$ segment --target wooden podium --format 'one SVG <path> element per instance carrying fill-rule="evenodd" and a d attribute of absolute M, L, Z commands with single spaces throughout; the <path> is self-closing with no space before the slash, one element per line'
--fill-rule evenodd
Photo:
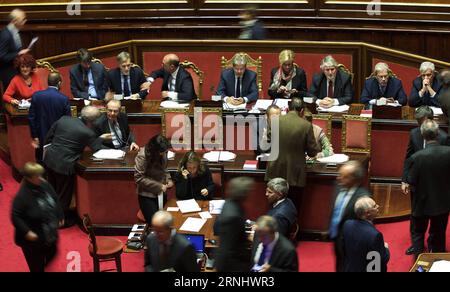
<path fill-rule="evenodd" d="M 384 119 L 401 120 L 402 118 L 402 107 L 400 106 L 395 106 L 397 107 L 385 105 L 383 106 L 378 106 L 374 105 L 372 109 L 372 118 L 375 119 Z"/>

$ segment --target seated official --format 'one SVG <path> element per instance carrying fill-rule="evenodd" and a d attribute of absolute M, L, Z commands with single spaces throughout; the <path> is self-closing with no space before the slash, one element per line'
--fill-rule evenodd
<path fill-rule="evenodd" d="M 106 106 L 106 113 L 96 120 L 94 129 L 97 135 L 100 136 L 104 134 L 110 133 L 112 137 L 112 140 L 105 140 L 103 143 L 104 146 L 115 149 L 121 149 L 129 147 L 130 151 L 139 151 L 139 147 L 136 143 L 135 137 L 131 131 L 128 123 L 128 119 L 126 114 L 120 112 L 121 106 L 121 102 L 116 100 L 110 100 Z"/>
<path fill-rule="evenodd" d="M 73 66 L 70 70 L 70 82 L 71 92 L 74 98 L 103 100 L 108 90 L 107 75 L 104 65 L 92 62 L 93 57 L 91 52 L 83 48 L 77 51 L 78 64 Z"/>
<path fill-rule="evenodd" d="M 364 87 L 361 96 L 361 103 L 372 106 L 377 104 L 377 100 L 383 103 L 393 103 L 396 101 L 402 105 L 406 105 L 407 101 L 407 97 L 403 88 L 402 81 L 394 77 L 389 75 L 389 66 L 385 63 L 379 63 L 375 64 L 374 71 L 374 77 L 371 77 L 365 81 Z"/>
<path fill-rule="evenodd" d="M 268 107 L 266 111 L 265 119 L 264 120 L 265 124 L 263 127 L 263 132 L 260 139 L 259 140 L 257 152 L 258 154 L 265 153 L 270 153 L 271 147 L 271 124 L 273 120 L 278 119 L 281 115 L 281 110 L 278 106 L 273 104 Z"/>
<path fill-rule="evenodd" d="M 137 67 L 132 66 L 130 54 L 127 52 L 122 52 L 117 56 L 118 68 L 110 70 L 107 74 L 107 79 L 109 91 L 107 95 L 108 99 L 110 99 L 115 95 L 121 95 L 124 97 L 129 97 L 132 99 L 145 99 L 148 94 L 148 90 L 145 86 L 147 82 L 144 74 L 143 70 Z"/>
<path fill-rule="evenodd" d="M 383 236 L 374 226 L 373 221 L 377 216 L 379 212 L 379 207 L 373 199 L 368 197 L 362 197 L 355 202 L 354 210 L 357 220 L 347 220 L 343 226 L 344 251 L 344 272 L 387 272 L 387 266 L 390 256 L 388 244 L 384 242 Z M 378 265 L 379 269 L 378 271 L 374 269 L 377 265 L 370 265 L 373 259 L 369 254 L 375 252 L 379 257 L 380 261 Z"/>
<path fill-rule="evenodd" d="M 334 106 L 348 104 L 352 103 L 354 92 L 350 75 L 341 70 L 339 70 L 337 61 L 330 55 L 322 59 L 320 67 L 322 73 L 314 75 L 309 93 L 316 98 L 316 102 L 320 107 L 327 108 Z"/>
<path fill-rule="evenodd" d="M 435 66 L 432 62 L 423 62 L 420 67 L 420 76 L 416 78 L 413 82 L 409 99 L 409 106 L 416 107 L 424 105 L 440 107 L 439 99 L 438 100 L 442 86 L 436 75 Z"/>
<path fill-rule="evenodd" d="M 165 211 L 159 211 L 152 217 L 152 228 L 153 232 L 147 237 L 146 242 L 147 248 L 145 252 L 145 270 L 148 272 L 159 272 L 168 271 L 181 273 L 200 272 L 200 268 L 197 262 L 196 251 L 192 245 L 183 235 L 177 234 L 175 229 L 173 228 L 174 220 L 171 214 Z"/>
<path fill-rule="evenodd" d="M 257 272 L 298 272 L 298 258 L 295 246 L 282 234 L 278 230 L 277 221 L 275 218 L 268 216 L 262 216 L 257 220 L 255 234 L 252 251 L 252 271 Z"/>
<path fill-rule="evenodd" d="M 244 103 L 255 102 L 258 98 L 257 73 L 247 69 L 247 60 L 244 55 L 238 53 L 232 58 L 233 68 L 225 69 L 221 74 L 220 82 L 217 89 L 217 95 L 220 95 L 226 103 L 233 105 L 240 105 Z"/>
<path fill-rule="evenodd" d="M 187 102 L 198 98 L 197 97 L 195 91 L 192 77 L 189 72 L 185 70 L 181 65 L 180 67 L 180 61 L 178 56 L 174 54 L 167 54 L 163 59 L 163 66 L 162 68 L 151 73 L 148 79 L 149 83 L 153 83 L 155 79 L 162 78 L 163 82 L 161 90 L 161 98 L 176 101 L 182 101 Z"/>
<path fill-rule="evenodd" d="M 304 114 L 305 119 L 309 121 L 312 125 L 313 126 L 314 136 L 318 145 L 320 145 L 322 151 L 318 153 L 315 158 L 321 158 L 330 156 L 334 155 L 334 151 L 331 143 L 327 136 L 321 127 L 312 123 L 313 119 L 313 115 L 312 114 L 309 110 L 305 110 L 305 116 Z"/>
<path fill-rule="evenodd" d="M 307 95 L 307 87 L 306 74 L 304 70 L 300 68 L 294 63 L 295 55 L 293 51 L 289 50 L 283 50 L 279 55 L 279 60 L 280 66 L 271 70 L 271 82 L 270 87 L 268 93 L 271 98 L 275 99 L 280 98 L 303 97 Z"/>
<path fill-rule="evenodd" d="M 297 221 L 297 212 L 296 208 L 291 199 L 287 198 L 289 191 L 289 185 L 285 179 L 281 178 L 274 178 L 269 181 L 267 185 L 266 191 L 266 195 L 270 208 L 267 215 L 273 217 L 277 222 L 278 227 L 278 231 L 285 236 L 288 237 L 293 226 Z"/>
<path fill-rule="evenodd" d="M 186 200 L 190 199 L 201 200 L 211 200 L 214 196 L 215 187 L 210 170 L 206 165 L 202 164 L 201 160 L 195 152 L 191 151 L 186 153 L 179 163 L 178 171 L 174 175 L 173 179 L 176 187 L 176 198 L 179 200 Z"/>
<path fill-rule="evenodd" d="M 4 93 L 3 98 L 3 102 L 15 105 L 19 105 L 21 100 L 30 100 L 33 94 L 38 91 L 44 90 L 45 86 L 41 84 L 39 76 L 34 72 L 36 65 L 36 61 L 32 56 L 28 54 L 17 56 L 14 62 L 14 65 L 18 73 L 11 81 L 9 85 Z"/>

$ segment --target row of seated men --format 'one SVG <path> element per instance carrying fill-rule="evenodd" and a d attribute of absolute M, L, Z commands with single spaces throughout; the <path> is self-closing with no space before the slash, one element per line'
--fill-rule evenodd
<path fill-rule="evenodd" d="M 102 64 L 94 62 L 92 54 L 87 49 L 79 49 L 78 54 L 79 63 L 70 69 L 70 85 L 73 98 L 92 99 L 111 99 L 115 95 L 120 95 L 134 99 L 145 99 L 155 79 L 160 78 L 164 80 L 161 90 L 161 98 L 177 101 L 189 101 L 197 98 L 192 78 L 189 72 L 181 66 L 178 56 L 170 54 L 163 58 L 163 67 L 153 72 L 146 78 L 143 70 L 131 63 L 130 55 L 126 52 L 120 53 L 117 57 L 118 68 L 107 71 Z M 350 104 L 353 100 L 354 94 L 351 75 L 340 68 L 338 62 L 331 56 L 325 57 L 321 62 L 320 66 L 322 73 L 315 75 L 308 91 L 305 71 L 296 65 L 294 52 L 290 50 L 283 50 L 279 56 L 280 67 L 272 69 L 270 87 L 268 93 L 271 98 L 313 97 L 319 106 L 326 108 L 336 105 Z M 366 80 L 361 95 L 361 102 L 369 106 L 376 104 L 378 99 L 384 103 L 397 102 L 402 105 L 406 105 L 409 99 L 409 105 L 416 107 L 422 105 L 439 106 L 439 98 L 442 87 L 433 63 L 424 61 L 419 68 L 420 76 L 415 79 L 408 99 L 403 87 L 401 80 L 392 75 L 387 63 L 379 63 L 375 65 L 373 76 Z M 221 73 L 220 82 L 217 88 L 217 93 L 228 103 L 235 105 L 257 101 L 259 94 L 257 84 L 257 76 L 255 72 L 247 69 L 247 59 L 244 54 L 238 53 L 232 58 L 233 68 L 226 69 Z M 4 93 L 3 101 L 17 105 L 21 99 L 30 99 L 33 93 L 44 88 L 37 75 L 32 72 L 37 65 L 31 55 L 25 54 L 17 57 L 15 64 L 18 74 L 14 77 Z"/>

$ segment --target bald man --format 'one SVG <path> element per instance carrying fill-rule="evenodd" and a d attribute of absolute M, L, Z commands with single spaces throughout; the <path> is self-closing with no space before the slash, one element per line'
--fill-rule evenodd
<path fill-rule="evenodd" d="M 161 91 L 161 96 L 162 100 L 167 100 L 187 102 L 197 98 L 194 87 L 192 78 L 189 72 L 188 72 L 180 65 L 180 61 L 178 56 L 174 54 L 167 54 L 163 59 L 162 68 L 151 73 L 150 78 L 149 76 L 148 81 L 151 85 L 157 78 L 163 78 L 163 83 Z"/>
<path fill-rule="evenodd" d="M 23 49 L 23 44 L 19 33 L 22 29 L 27 21 L 25 12 L 18 9 L 14 9 L 10 14 L 8 18 L 10 23 L 0 32 L 0 79 L 3 84 L 3 89 L 6 90 L 11 80 L 16 73 L 13 63 L 15 58 L 19 55 L 29 53 L 30 49 Z"/>

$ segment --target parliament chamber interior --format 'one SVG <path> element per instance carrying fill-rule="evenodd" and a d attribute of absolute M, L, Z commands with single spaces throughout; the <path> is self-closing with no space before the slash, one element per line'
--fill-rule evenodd
<path fill-rule="evenodd" d="M 450 149 L 448 112 L 450 108 L 450 0 L 331 1 L 327 0 L 246 1 L 213 0 L 77 1 L 0 1 L 0 91 L 2 98 L 0 109 L 0 241 L 0 272 L 94 272 L 110 270 L 121 272 L 386 272 L 417 272 L 450 271 L 448 219 L 450 210 Z"/>

